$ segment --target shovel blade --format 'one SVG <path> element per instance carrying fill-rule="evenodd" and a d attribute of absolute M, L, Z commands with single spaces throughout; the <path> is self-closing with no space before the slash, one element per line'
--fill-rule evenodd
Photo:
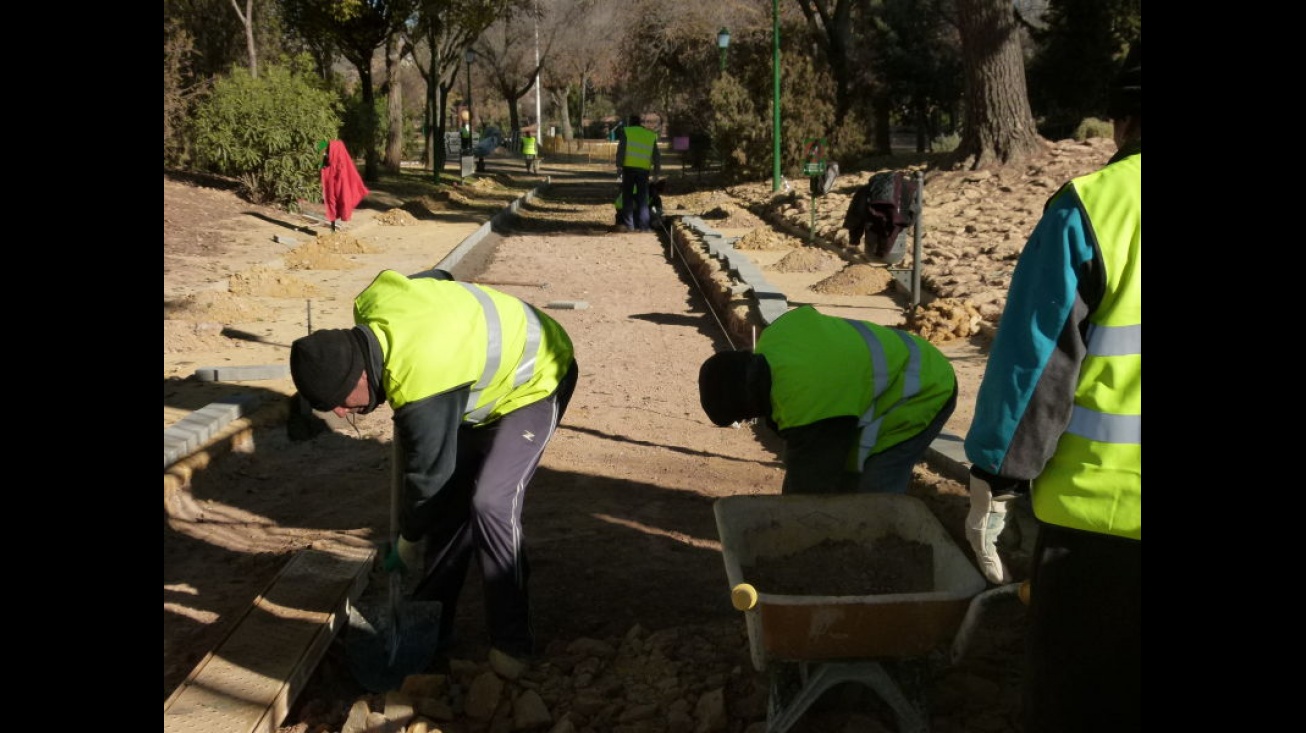
<path fill-rule="evenodd" d="M 437 653 L 442 604 L 435 601 L 403 601 L 393 606 L 388 600 L 373 607 L 366 605 L 362 598 L 363 605 L 349 607 L 349 624 L 342 632 L 348 666 L 357 682 L 371 692 L 378 693 L 399 689 L 407 675 L 424 673 Z"/>

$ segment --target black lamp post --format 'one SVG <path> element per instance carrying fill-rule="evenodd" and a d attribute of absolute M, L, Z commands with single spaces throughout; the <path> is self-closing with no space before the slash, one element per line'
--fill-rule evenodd
<path fill-rule="evenodd" d="M 727 50 L 731 37 L 729 31 L 724 27 L 718 32 L 717 39 L 717 44 L 719 48 L 720 62 L 720 68 L 721 72 L 725 72 L 726 56 Z"/>
<path fill-rule="evenodd" d="M 464 56 L 467 66 L 467 75 L 466 86 L 467 90 L 466 99 L 467 111 L 468 115 L 467 124 L 469 133 L 466 139 L 464 154 L 471 155 L 472 143 L 471 126 L 472 118 L 471 65 L 475 58 L 475 52 L 469 47 L 465 52 Z"/>

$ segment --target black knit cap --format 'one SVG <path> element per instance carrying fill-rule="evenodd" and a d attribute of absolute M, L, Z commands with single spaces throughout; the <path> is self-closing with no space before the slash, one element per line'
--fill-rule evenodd
<path fill-rule="evenodd" d="M 1112 119 L 1123 119 L 1128 116 L 1141 116 L 1141 39 L 1137 39 L 1132 45 L 1111 87 L 1109 95 L 1108 114 Z"/>
<path fill-rule="evenodd" d="M 741 420 L 756 416 L 750 409 L 751 400 L 747 388 L 748 367 L 754 356 L 751 351 L 728 351 L 717 353 L 707 359 L 700 367 L 699 378 L 700 403 L 705 413 L 715 425 L 724 427 Z"/>
<path fill-rule="evenodd" d="M 364 353 L 351 329 L 329 329 L 315 332 L 292 342 L 290 357 L 291 376 L 296 388 L 314 410 L 325 412 L 341 406 L 357 384 L 364 369 Z"/>

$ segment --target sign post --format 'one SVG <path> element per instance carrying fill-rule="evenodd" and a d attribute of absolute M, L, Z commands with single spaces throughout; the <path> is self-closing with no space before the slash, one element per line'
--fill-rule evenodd
<path fill-rule="evenodd" d="M 827 144 L 825 138 L 809 138 L 804 140 L 804 163 L 803 170 L 804 174 L 810 177 L 811 205 L 811 219 L 809 235 L 809 244 L 814 243 L 815 237 L 816 209 L 817 198 L 820 194 L 818 178 L 824 175 L 826 168 Z"/>

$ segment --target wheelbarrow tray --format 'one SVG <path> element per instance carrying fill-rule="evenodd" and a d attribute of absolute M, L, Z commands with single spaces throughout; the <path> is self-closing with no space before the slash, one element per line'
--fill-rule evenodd
<path fill-rule="evenodd" d="M 869 547 L 882 537 L 893 536 L 926 544 L 933 550 L 933 583 L 931 591 L 850 596 L 792 595 L 770 593 L 758 587 L 756 604 L 744 612 L 753 664 L 758 671 L 764 671 L 769 660 L 801 661 L 847 659 L 891 659 L 923 656 L 952 640 L 967 610 L 971 598 L 985 589 L 985 581 L 920 498 L 896 494 L 826 494 L 822 495 L 754 495 L 726 497 L 715 501 L 714 510 L 730 589 L 751 581 L 741 568 L 763 566 L 767 560 L 793 556 L 826 541 L 850 541 Z M 836 574 L 840 568 L 813 568 L 813 574 Z"/>

